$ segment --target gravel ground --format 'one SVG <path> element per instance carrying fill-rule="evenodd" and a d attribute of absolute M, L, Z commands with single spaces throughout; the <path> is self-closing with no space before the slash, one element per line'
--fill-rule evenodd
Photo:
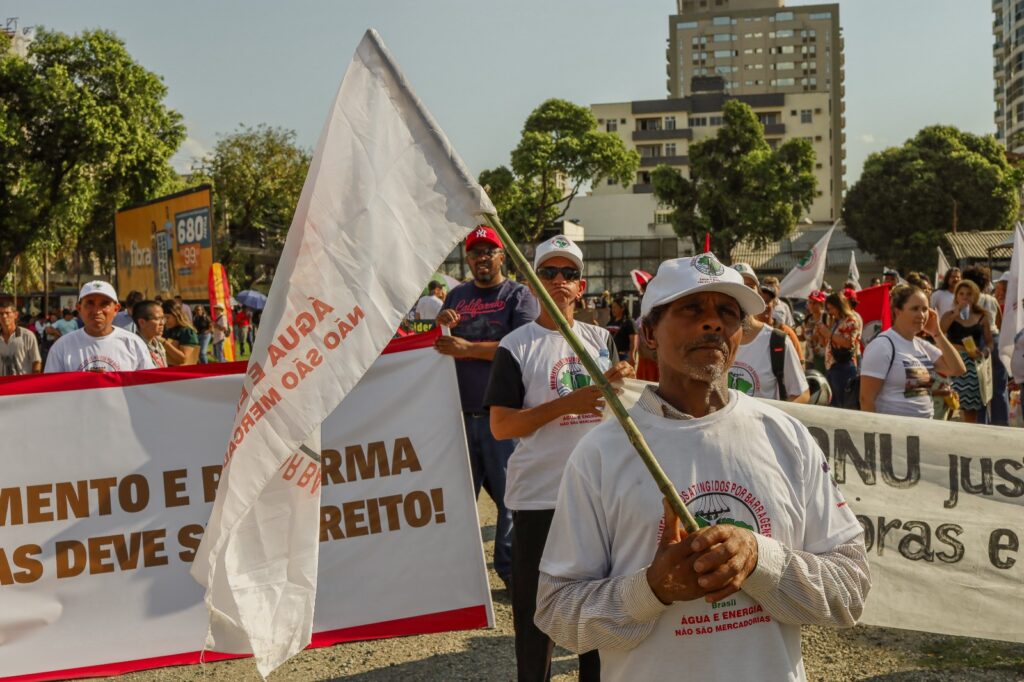
<path fill-rule="evenodd" d="M 808 679 L 832 682 L 855 680 L 878 682 L 950 682 L 955 681 L 1024 682 L 1024 645 L 864 626 L 842 631 L 806 627 L 803 633 L 803 647 Z M 389 681 L 466 680 L 514 680 L 515 672 L 511 610 L 508 596 L 493 570 L 489 570 L 495 614 L 495 629 L 447 633 L 354 643 L 306 651 L 291 660 L 269 678 L 271 682 L 299 682 L 329 680 Z M 260 681 L 251 660 L 245 659 L 201 665 L 159 669 L 105 679 L 123 682 L 180 682 L 196 680 Z M 576 656 L 557 648 L 553 664 L 555 682 L 576 681 Z M 481 496 L 480 511 L 487 556 L 492 556 L 495 510 L 486 494 Z"/>

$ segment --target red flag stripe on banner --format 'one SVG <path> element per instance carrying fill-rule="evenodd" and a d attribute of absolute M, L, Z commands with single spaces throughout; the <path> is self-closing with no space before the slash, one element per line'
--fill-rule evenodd
<path fill-rule="evenodd" d="M 460 630 L 478 629 L 488 626 L 486 606 L 479 605 L 454 610 L 323 632 L 313 634 L 312 642 L 306 649 L 321 648 L 341 643 Z M 247 655 L 206 652 L 201 661 L 201 651 L 187 653 L 35 674 L 11 677 L 0 677 L 0 682 L 39 682 L 54 680 L 109 676 L 155 668 L 251 657 Z"/>

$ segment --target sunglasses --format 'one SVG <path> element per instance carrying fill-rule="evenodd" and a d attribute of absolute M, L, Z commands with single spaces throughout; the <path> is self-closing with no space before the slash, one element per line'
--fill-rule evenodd
<path fill-rule="evenodd" d="M 536 270 L 538 275 L 541 279 L 550 281 L 555 279 L 558 274 L 561 274 L 566 281 L 574 281 L 579 279 L 581 275 L 580 270 L 572 267 L 541 267 Z"/>
<path fill-rule="evenodd" d="M 471 258 L 477 259 L 486 257 L 490 258 L 502 252 L 502 250 L 498 248 L 489 248 L 485 249 L 473 249 L 467 252 Z"/>

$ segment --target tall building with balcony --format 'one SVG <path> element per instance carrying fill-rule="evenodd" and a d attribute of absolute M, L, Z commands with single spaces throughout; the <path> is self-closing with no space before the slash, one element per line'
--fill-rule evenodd
<path fill-rule="evenodd" d="M 1011 152 L 1024 153 L 1024 70 L 1024 0 L 992 0 L 994 41 L 993 46 L 995 88 L 994 88 L 996 136 Z"/>
<path fill-rule="evenodd" d="M 817 157 L 830 171 L 826 182 L 818 187 L 834 198 L 834 215 L 838 218 L 844 186 L 845 164 L 844 43 L 841 30 L 838 4 L 821 4 L 787 8 L 782 0 L 677 0 L 677 14 L 670 17 L 667 56 L 667 88 L 670 98 L 680 98 L 698 93 L 702 82 L 709 77 L 722 78 L 727 96 L 778 95 L 795 96 L 813 93 L 824 94 L 823 104 L 813 107 L 831 119 L 827 148 L 816 147 Z"/>

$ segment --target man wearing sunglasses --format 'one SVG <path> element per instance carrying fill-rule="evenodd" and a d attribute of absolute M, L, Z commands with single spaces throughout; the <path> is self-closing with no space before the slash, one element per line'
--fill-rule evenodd
<path fill-rule="evenodd" d="M 513 512 L 512 549 L 512 599 L 518 680 L 548 680 L 553 643 L 533 622 L 541 557 L 555 508 L 555 502 L 564 464 L 578 441 L 602 420 L 603 396 L 546 311 L 542 308 L 538 319 L 503 338 L 496 352 L 484 404 L 490 409 L 491 430 L 497 438 L 519 439 L 509 463 L 505 503 Z M 582 250 L 567 237 L 560 235 L 538 245 L 534 265 L 541 282 L 594 360 L 608 369 L 605 374 L 611 382 L 634 376 L 632 366 L 620 361 L 610 333 L 602 327 L 573 321 L 574 307 L 585 291 Z M 600 679 L 600 665 L 596 650 L 580 655 L 580 681 Z"/>
<path fill-rule="evenodd" d="M 510 573 L 511 533 L 512 516 L 504 504 L 507 464 L 514 447 L 512 440 L 497 440 L 492 434 L 483 401 L 493 358 L 499 342 L 506 334 L 536 318 L 538 313 L 537 301 L 525 286 L 507 279 L 502 272 L 504 254 L 502 240 L 492 228 L 482 225 L 473 230 L 465 241 L 466 259 L 474 279 L 450 289 L 436 318 L 436 324 L 451 328 L 451 335 L 438 337 L 434 348 L 440 353 L 454 357 L 476 495 L 484 486 L 496 505 L 498 514 L 495 532 L 494 569 L 508 590 Z"/>

